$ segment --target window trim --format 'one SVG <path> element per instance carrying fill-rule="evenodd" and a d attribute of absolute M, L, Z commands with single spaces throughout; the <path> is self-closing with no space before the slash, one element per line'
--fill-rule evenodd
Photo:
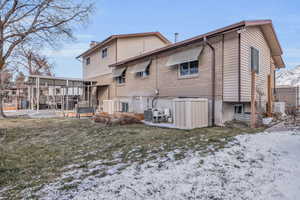
<path fill-rule="evenodd" d="M 244 114 L 245 113 L 244 104 L 235 104 L 233 105 L 234 109 L 234 114 Z M 242 109 L 241 113 L 236 113 L 236 108 L 237 106 L 241 106 L 242 108 Z"/>
<path fill-rule="evenodd" d="M 259 49 L 252 46 L 250 48 L 250 60 L 249 65 L 250 63 L 250 68 L 251 72 L 254 71 L 255 71 L 256 74 L 259 74 L 260 72 L 260 64 L 261 66 L 260 59 L 261 61 L 260 56 L 261 58 L 260 54 L 260 50 Z M 253 69 L 252 64 L 252 50 L 257 51 L 258 55 L 258 63 L 257 63 L 258 65 L 257 69 Z"/>
<path fill-rule="evenodd" d="M 136 73 L 136 76 L 140 78 L 146 78 L 150 76 L 150 66 L 148 66 L 145 71 L 139 72 Z"/>
<path fill-rule="evenodd" d="M 103 59 L 107 57 L 108 55 L 108 47 L 106 47 L 102 49 L 101 52 L 101 58 Z M 103 53 L 106 52 L 106 54 Z M 105 55 L 105 56 L 104 57 L 104 55 Z"/>
<path fill-rule="evenodd" d="M 182 63 L 181 62 L 178 66 L 178 74 L 179 78 L 189 78 L 198 77 L 199 75 L 199 60 L 195 60 L 193 61 Z M 186 63 L 187 63 L 188 63 L 188 70 L 189 74 L 185 75 L 182 75 L 181 72 L 181 65 Z M 198 70 L 197 73 L 190 74 L 191 70 L 191 63 L 194 63 L 192 62 L 197 62 L 198 65 L 197 66 Z"/>
<path fill-rule="evenodd" d="M 124 70 L 124 71 L 121 76 L 116 77 L 116 80 L 118 85 L 122 85 L 126 83 L 126 71 L 128 70 Z M 118 81 L 120 80 L 124 80 L 122 82 Z"/>
<path fill-rule="evenodd" d="M 87 57 L 85 60 L 85 64 L 88 65 L 90 65 L 91 61 L 90 57 Z"/>
<path fill-rule="evenodd" d="M 121 102 L 121 112 L 128 113 L 129 112 L 129 103 L 128 102 Z M 123 108 L 126 107 L 126 109 Z M 126 106 L 124 106 L 125 104 Z M 124 106 L 124 107 L 123 107 Z"/>

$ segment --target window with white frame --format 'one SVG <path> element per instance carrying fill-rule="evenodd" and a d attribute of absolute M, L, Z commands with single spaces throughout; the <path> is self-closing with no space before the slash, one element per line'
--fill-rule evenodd
<path fill-rule="evenodd" d="M 105 49 L 102 49 L 101 53 L 102 51 L 102 58 L 104 58 L 108 56 L 108 48 L 103 48 Z"/>
<path fill-rule="evenodd" d="M 244 113 L 244 109 L 243 104 L 237 104 L 235 105 L 234 106 L 234 114 L 243 114 Z"/>
<path fill-rule="evenodd" d="M 139 72 L 138 71 L 136 75 L 139 77 L 148 77 L 150 74 L 150 70 L 148 66 L 145 71 Z"/>
<path fill-rule="evenodd" d="M 129 112 L 129 104 L 126 102 L 121 102 L 121 111 L 124 112 Z"/>
<path fill-rule="evenodd" d="M 126 71 L 125 69 L 121 76 L 117 77 L 116 76 L 116 80 L 118 84 L 122 84 L 126 82 Z"/>
<path fill-rule="evenodd" d="M 89 65 L 90 63 L 90 57 L 87 57 L 86 60 L 86 65 Z"/>
<path fill-rule="evenodd" d="M 250 52 L 251 56 L 250 55 L 251 59 L 251 71 L 253 71 L 257 73 L 258 75 L 259 71 L 259 50 L 253 47 L 250 48 L 251 54 Z"/>
<path fill-rule="evenodd" d="M 190 76 L 197 75 L 199 72 L 199 62 L 197 61 L 191 61 L 193 62 L 188 62 L 180 64 L 179 69 L 179 75 L 182 77 L 186 76 Z"/>

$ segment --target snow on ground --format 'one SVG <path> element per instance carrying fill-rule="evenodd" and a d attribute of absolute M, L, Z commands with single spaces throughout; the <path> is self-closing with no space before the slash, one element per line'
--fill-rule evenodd
<path fill-rule="evenodd" d="M 135 164 L 123 170 L 119 173 L 113 173 L 117 170 L 112 168 L 110 175 L 98 178 L 94 177 L 90 177 L 81 181 L 77 189 L 65 192 L 61 192 L 50 185 L 44 187 L 40 193 L 44 195 L 42 199 L 76 199 L 80 200 L 84 199 L 88 200 L 113 199 L 133 199 L 137 200 L 160 199 L 212 199 L 217 200 L 222 199 L 227 200 L 231 199 L 280 200 L 286 199 L 291 200 L 299 199 L 300 193 L 300 132 L 275 132 L 271 133 L 261 133 L 253 135 L 243 135 L 239 136 L 223 150 L 204 157 L 199 153 L 190 153 L 184 160 L 176 161 L 170 159 L 164 160 L 163 165 L 161 160 L 153 161 L 139 165 Z"/>

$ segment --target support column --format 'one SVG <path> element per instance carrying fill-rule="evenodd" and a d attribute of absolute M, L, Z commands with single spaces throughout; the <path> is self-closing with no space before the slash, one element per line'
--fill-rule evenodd
<path fill-rule="evenodd" d="M 69 82 L 67 79 L 66 84 L 67 82 L 66 93 L 66 110 L 69 110 L 69 101 L 68 92 L 69 86 Z"/>
<path fill-rule="evenodd" d="M 256 128 L 256 73 L 257 72 L 253 71 L 251 73 L 251 128 Z"/>
<path fill-rule="evenodd" d="M 38 77 L 36 81 L 37 85 L 37 95 L 36 93 L 37 97 L 37 113 L 39 111 L 40 97 L 40 78 Z"/>

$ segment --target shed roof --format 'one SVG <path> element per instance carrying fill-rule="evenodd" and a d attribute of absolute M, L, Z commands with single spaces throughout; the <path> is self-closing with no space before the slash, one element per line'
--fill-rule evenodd
<path fill-rule="evenodd" d="M 161 53 L 167 51 L 191 44 L 195 42 L 200 41 L 207 37 L 207 38 L 216 36 L 216 35 L 236 29 L 246 27 L 257 26 L 261 26 L 262 30 L 271 49 L 271 53 L 273 57 L 276 67 L 279 68 L 285 67 L 284 61 L 283 60 L 281 56 L 283 54 L 281 46 L 278 39 L 274 28 L 272 22 L 272 20 L 251 20 L 247 21 L 243 21 L 224 27 L 204 34 L 179 42 L 145 53 L 137 56 L 126 59 L 117 63 L 111 65 L 109 66 L 114 67 L 126 64 L 137 60 L 142 59 L 148 56 L 153 56 Z"/>

